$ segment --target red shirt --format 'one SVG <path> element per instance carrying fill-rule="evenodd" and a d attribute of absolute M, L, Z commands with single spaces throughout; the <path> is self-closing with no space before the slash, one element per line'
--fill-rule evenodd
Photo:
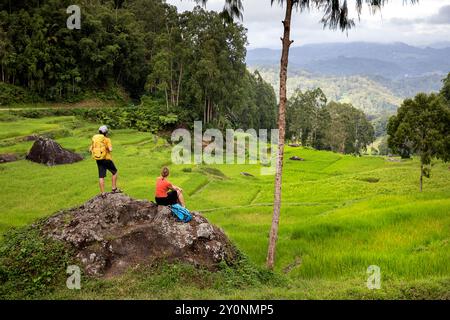
<path fill-rule="evenodd" d="M 171 184 L 168 180 L 161 178 L 163 177 L 158 177 L 156 181 L 156 184 L 155 197 L 160 198 L 162 198 L 167 197 L 167 193 L 170 189 Z"/>

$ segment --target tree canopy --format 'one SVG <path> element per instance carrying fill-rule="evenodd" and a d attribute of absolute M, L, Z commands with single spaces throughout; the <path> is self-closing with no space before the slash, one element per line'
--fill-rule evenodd
<path fill-rule="evenodd" d="M 276 99 L 273 89 L 257 74 L 250 74 L 245 66 L 246 47 L 246 29 L 241 25 L 225 19 L 223 15 L 197 7 L 191 12 L 177 13 L 176 7 L 166 4 L 163 0 L 79 1 L 81 12 L 81 30 L 69 30 L 66 26 L 66 21 L 69 16 L 66 12 L 70 0 L 13 1 L 0 0 L 0 97 L 19 92 L 17 86 L 45 100 L 63 101 L 80 99 L 91 92 L 97 93 L 115 88 L 124 88 L 127 95 L 136 100 L 148 96 L 160 102 L 157 112 L 161 114 L 175 114 L 185 122 L 202 119 L 205 124 L 242 127 L 271 128 L 275 125 L 275 113 Z"/>
<path fill-rule="evenodd" d="M 374 141 L 374 129 L 364 113 L 349 104 L 333 102 L 327 103 L 327 98 L 320 88 L 312 90 L 308 90 L 304 92 L 297 90 L 292 98 L 288 100 L 287 113 L 287 137 L 291 139 L 301 141 L 302 145 L 324 150 L 330 150 L 343 153 L 353 153 L 357 154 L 366 149 L 366 146 Z"/>
<path fill-rule="evenodd" d="M 418 155 L 421 163 L 420 180 L 420 189 L 422 192 L 422 186 L 423 176 L 429 177 L 431 170 L 431 163 L 433 159 L 441 159 L 445 161 L 450 161 L 450 107 L 448 102 L 445 98 L 445 87 L 448 83 L 448 76 L 441 95 L 420 93 L 411 99 L 406 99 L 398 110 L 397 115 L 391 117 L 388 124 L 388 145 L 393 151 L 401 154 L 405 152 Z"/>

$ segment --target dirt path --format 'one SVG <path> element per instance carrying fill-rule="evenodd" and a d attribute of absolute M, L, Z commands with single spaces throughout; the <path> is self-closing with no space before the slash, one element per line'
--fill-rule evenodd
<path fill-rule="evenodd" d="M 35 107 L 0 107 L 0 111 L 5 111 L 26 110 L 37 110 L 60 109 L 71 109 L 90 108 L 115 107 L 119 106 L 119 103 L 115 101 L 104 101 L 96 99 L 89 99 L 91 100 L 86 100 L 74 103 L 48 103 L 48 107 L 43 104 L 37 103 Z"/>

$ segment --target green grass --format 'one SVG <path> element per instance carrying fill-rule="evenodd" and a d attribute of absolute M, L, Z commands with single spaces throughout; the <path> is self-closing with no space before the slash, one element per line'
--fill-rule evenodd
<path fill-rule="evenodd" d="M 0 111 L 15 110 L 24 110 L 47 109 L 61 109 L 92 108 L 98 108 L 107 107 L 120 106 L 124 104 L 124 102 L 117 100 L 107 100 L 96 98 L 89 98 L 74 103 L 66 102 L 55 102 L 51 103 L 47 102 L 33 103 L 16 103 L 5 105 L 0 105 Z"/>
<path fill-rule="evenodd" d="M 413 299 L 428 298 L 450 298 L 450 171 L 447 164 L 437 161 L 433 167 L 431 179 L 424 180 L 424 193 L 418 193 L 419 166 L 417 159 L 392 163 L 381 157 L 354 157 L 328 152 L 286 147 L 285 159 L 297 154 L 306 161 L 285 161 L 283 181 L 283 200 L 274 278 L 279 277 L 283 281 L 248 281 L 241 285 L 224 283 L 227 273 L 209 274 L 187 267 L 173 267 L 183 269 L 173 275 L 172 267 L 168 266 L 156 272 L 130 272 L 116 279 L 88 281 L 80 292 L 68 291 L 63 284 L 55 291 L 43 296 L 49 298 L 198 298 L 252 298 L 259 299 L 276 298 Z M 170 154 L 170 148 L 165 141 L 149 134 L 130 130 L 115 130 L 111 136 L 114 147 L 113 158 L 119 170 L 119 186 L 129 195 L 138 198 L 153 199 L 154 181 L 163 165 L 171 166 L 171 182 L 184 188 L 188 208 L 202 212 L 212 222 L 222 227 L 237 246 L 259 270 L 264 268 L 272 212 L 273 192 L 273 176 L 260 176 L 259 165 L 170 165 Z M 0 165 L 0 232 L 14 226 L 22 226 L 62 209 L 80 205 L 98 192 L 96 163 L 89 158 L 78 163 L 50 168 L 23 160 Z M 0 122 L 0 153 L 12 152 L 21 155 L 31 146 L 31 142 L 19 142 L 18 138 L 34 133 L 57 132 L 62 130 L 69 133 L 56 139 L 65 147 L 87 155 L 90 138 L 99 124 L 86 123 L 71 117 L 13 120 Z M 366 269 L 370 264 L 381 267 L 382 290 L 368 290 Z M 298 258 L 302 261 L 286 275 L 283 270 Z M 236 282 L 249 276 L 245 273 L 231 278 Z M 240 174 L 244 171 L 255 175 L 249 178 Z M 191 277 L 199 281 L 184 281 Z"/>

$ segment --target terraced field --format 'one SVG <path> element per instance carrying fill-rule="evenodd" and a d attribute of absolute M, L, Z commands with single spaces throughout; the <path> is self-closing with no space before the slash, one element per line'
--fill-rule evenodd
<path fill-rule="evenodd" d="M 226 274 L 207 275 L 185 267 L 141 274 L 131 273 L 117 279 L 91 281 L 79 292 L 65 290 L 63 286 L 45 297 L 53 298 L 264 298 L 450 298 L 450 171 L 447 164 L 436 162 L 433 167 L 431 179 L 425 181 L 423 194 L 418 192 L 419 167 L 416 159 L 403 161 L 371 156 L 357 157 L 300 148 L 287 148 L 283 185 L 283 199 L 275 274 L 281 281 L 240 285 L 235 283 L 227 285 Z M 260 165 L 170 165 L 171 147 L 166 140 L 149 134 L 132 130 L 114 130 L 111 137 L 114 145 L 114 159 L 119 171 L 119 186 L 129 195 L 138 198 L 153 199 L 154 181 L 163 165 L 169 165 L 172 172 L 170 180 L 184 189 L 188 208 L 201 212 L 213 222 L 223 228 L 237 246 L 258 269 L 264 267 L 272 211 L 273 191 L 273 176 L 259 176 Z M 23 160 L 0 165 L 0 231 L 5 231 L 11 227 L 25 225 L 59 210 L 81 204 L 98 192 L 96 164 L 88 157 L 87 150 L 90 140 L 99 124 L 84 122 L 73 117 L 56 117 L 36 119 L 4 117 L 0 123 L 0 153 L 13 153 L 23 156 L 33 143 L 22 138 L 34 133 L 43 133 L 54 136 L 64 147 L 84 154 L 87 160 L 71 165 L 47 167 Z M 367 270 L 371 264 L 381 267 L 382 285 L 381 290 L 367 290 Z M 193 274 L 205 281 L 183 281 L 187 276 Z M 289 156 L 301 156 L 306 161 L 289 161 Z M 243 176 L 242 172 L 250 173 L 255 177 Z M 241 281 L 231 276 L 230 281 Z"/>

